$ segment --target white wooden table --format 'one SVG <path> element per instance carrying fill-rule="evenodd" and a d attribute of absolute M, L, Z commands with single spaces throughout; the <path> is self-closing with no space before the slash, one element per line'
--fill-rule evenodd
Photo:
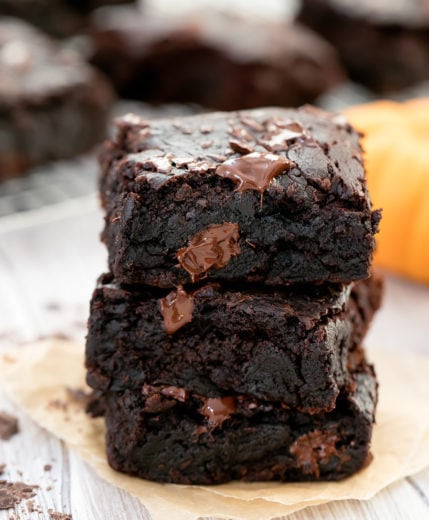
<path fill-rule="evenodd" d="M 84 338 L 89 298 L 97 277 L 106 267 L 106 254 L 98 239 L 102 218 L 94 195 L 48 208 L 1 218 L 0 223 L 0 342 L 2 350 L 50 334 L 64 334 L 80 340 Z M 34 503 L 41 506 L 42 513 L 29 513 L 24 501 L 11 516 L 12 510 L 0 511 L 0 520 L 37 519 L 49 519 L 48 509 L 73 514 L 73 520 L 137 520 L 150 518 L 146 510 L 136 499 L 104 482 L 77 456 L 51 435 L 42 430 L 17 409 L 0 392 L 0 410 L 5 410 L 19 416 L 21 432 L 9 441 L 0 441 L 0 462 L 7 465 L 3 478 L 12 481 L 20 480 L 40 486 Z M 389 276 L 384 307 L 378 315 L 368 336 L 367 343 L 402 352 L 405 357 L 408 352 L 418 352 L 429 356 L 429 289 Z M 429 519 L 429 468 L 419 474 L 396 483 L 366 502 L 346 501 L 310 508 L 289 516 L 289 520 L 320 519 L 374 519 L 393 520 L 398 519 L 421 520 Z M 51 471 L 43 471 L 46 464 L 52 464 Z"/>

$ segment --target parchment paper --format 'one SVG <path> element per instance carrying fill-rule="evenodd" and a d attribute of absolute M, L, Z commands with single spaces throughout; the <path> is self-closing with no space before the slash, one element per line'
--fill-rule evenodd
<path fill-rule="evenodd" d="M 91 419 L 85 415 L 80 404 L 71 398 L 65 387 L 84 388 L 83 345 L 57 339 L 35 343 L 0 357 L 0 372 L 12 399 L 26 410 L 33 419 L 79 452 L 84 459 L 103 478 L 140 499 L 155 520 L 190 520 L 210 516 L 243 520 L 267 520 L 286 515 L 303 508 L 333 500 L 354 499 L 368 499 L 394 481 L 418 471 L 429 465 L 429 359 L 408 354 L 394 355 L 379 350 L 370 352 L 369 357 L 375 363 L 380 383 L 380 398 L 372 445 L 373 461 L 370 466 L 353 477 L 337 483 L 243 483 L 237 482 L 216 486 L 183 486 L 155 483 L 123 475 L 110 469 L 104 457 L 104 419 Z"/>

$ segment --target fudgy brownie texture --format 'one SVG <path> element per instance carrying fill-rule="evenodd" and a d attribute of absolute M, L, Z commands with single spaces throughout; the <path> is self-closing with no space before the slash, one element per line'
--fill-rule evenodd
<path fill-rule="evenodd" d="M 30 167 L 51 160 L 71 157 L 87 150 L 104 139 L 106 135 L 107 119 L 113 95 L 109 86 L 96 70 L 86 64 L 75 54 L 70 51 L 62 50 L 51 40 L 37 30 L 17 19 L 4 17 L 0 22 L 0 178 L 12 177 L 21 173 Z"/>
<path fill-rule="evenodd" d="M 123 3 L 133 3 L 132 0 L 0 0 L 0 16 L 12 16 L 21 18 L 52 35 L 60 37 L 69 36 L 83 29 L 88 23 L 88 14 L 99 6 Z"/>
<path fill-rule="evenodd" d="M 92 33 L 94 53 L 91 61 L 111 78 L 121 96 L 156 102 L 192 102 L 215 109 L 226 110 L 272 105 L 285 106 L 296 106 L 313 101 L 321 94 L 343 80 L 344 76 L 340 66 L 334 48 L 306 28 L 277 22 L 252 21 L 209 11 L 187 16 L 171 17 L 141 14 L 135 8 L 106 8 L 94 18 Z"/>
<path fill-rule="evenodd" d="M 143 391 L 106 392 L 104 402 L 107 431 L 107 455 L 110 465 L 117 470 L 151 480 L 187 484 L 214 484 L 236 479 L 251 481 L 281 480 L 286 481 L 315 480 L 339 480 L 359 470 L 370 461 L 369 448 L 377 398 L 377 384 L 371 367 L 363 363 L 354 374 L 353 384 L 343 389 L 332 412 L 310 415 L 289 408 L 279 403 L 259 401 L 247 396 L 239 395 L 210 398 L 193 393 L 183 388 L 145 385 Z"/>
<path fill-rule="evenodd" d="M 352 79 L 356 80 L 381 93 L 388 93 L 429 78 L 429 3 L 425 1 L 392 0 L 388 2 L 377 0 L 303 0 L 299 20 L 322 35 L 337 48 Z"/>
<path fill-rule="evenodd" d="M 381 299 L 381 281 L 378 277 L 346 286 L 325 284 L 313 287 L 291 287 L 282 289 L 222 287 L 217 284 L 175 289 L 170 292 L 138 287 L 119 287 L 109 275 L 103 275 L 92 299 L 86 350 L 87 382 L 96 390 L 117 392 L 131 389 L 139 391 L 146 383 L 179 387 L 208 396 L 231 392 L 271 401 L 279 401 L 309 413 L 332 410 L 340 391 L 348 382 L 351 354 L 361 342 Z"/>
<path fill-rule="evenodd" d="M 342 116 L 333 115 L 312 107 L 296 109 L 271 108 L 239 112 L 217 113 L 148 122 L 131 114 L 117 121 L 117 136 L 105 144 L 101 157 L 100 195 L 106 212 L 103 239 L 108 248 L 110 269 L 119 283 L 140 283 L 167 288 L 204 278 L 226 282 L 262 282 L 268 285 L 280 285 L 292 282 L 348 282 L 368 277 L 380 212 L 371 210 L 358 135 Z"/>

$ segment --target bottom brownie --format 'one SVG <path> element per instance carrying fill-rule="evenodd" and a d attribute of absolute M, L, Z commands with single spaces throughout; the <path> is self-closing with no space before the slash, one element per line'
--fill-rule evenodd
<path fill-rule="evenodd" d="M 339 480 L 361 469 L 369 459 L 369 448 L 377 396 L 377 385 L 373 369 L 363 361 L 358 367 L 354 366 L 353 384 L 342 390 L 337 400 L 336 407 L 332 412 L 312 415 L 291 409 L 281 403 L 262 401 L 239 395 L 219 398 L 207 398 L 178 387 L 144 385 L 143 391 L 108 392 L 102 397 L 107 426 L 107 454 L 110 465 L 117 470 L 151 480 L 185 484 L 215 484 L 237 479 L 251 481 L 268 481 Z"/>

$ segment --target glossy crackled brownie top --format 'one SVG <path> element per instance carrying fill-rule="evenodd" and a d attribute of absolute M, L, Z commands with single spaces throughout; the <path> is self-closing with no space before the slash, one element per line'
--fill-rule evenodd
<path fill-rule="evenodd" d="M 178 176 L 216 175 L 232 180 L 238 192 L 250 190 L 262 193 L 267 190 L 288 190 L 287 196 L 299 203 L 340 201 L 359 210 L 370 210 L 359 137 L 342 115 L 334 115 L 309 106 L 298 109 L 269 108 L 227 113 L 213 113 L 177 119 L 167 119 L 148 122 L 134 115 L 128 115 L 118 120 L 116 138 L 105 147 L 105 161 L 121 158 L 121 171 L 115 171 L 107 181 L 112 192 L 139 191 L 139 183 L 146 181 L 155 190 L 171 185 Z"/>

